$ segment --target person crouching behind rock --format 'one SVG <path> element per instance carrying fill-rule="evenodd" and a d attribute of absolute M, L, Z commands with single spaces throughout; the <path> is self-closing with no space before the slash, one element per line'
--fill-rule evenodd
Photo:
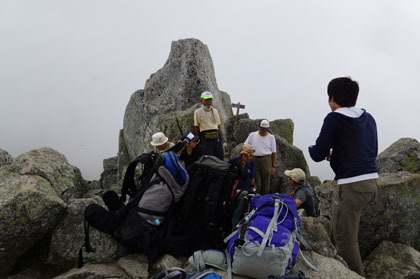
<path fill-rule="evenodd" d="M 289 194 L 295 199 L 297 208 L 303 208 L 305 211 L 307 216 L 318 217 L 316 209 L 316 203 L 313 190 L 310 184 L 306 181 L 305 176 L 305 172 L 299 168 L 295 168 L 291 170 L 287 170 L 283 173 L 288 177 L 288 182 L 295 190 Z"/>
<path fill-rule="evenodd" d="M 219 115 L 218 110 L 212 106 L 212 102 L 213 96 L 211 92 L 206 91 L 201 94 L 201 100 L 202 106 L 194 111 L 194 131 L 195 135 L 200 137 L 202 151 L 203 155 L 210 155 L 215 156 L 222 160 L 224 159 L 223 144 L 222 140 L 221 127 L 220 128 L 221 123 Z"/>
<path fill-rule="evenodd" d="M 160 132 L 158 132 L 154 134 L 153 133 L 152 138 L 151 145 L 155 147 L 155 151 L 158 153 L 163 153 L 175 146 L 175 144 L 171 142 L 169 142 L 167 137 L 166 137 L 164 133 Z"/>

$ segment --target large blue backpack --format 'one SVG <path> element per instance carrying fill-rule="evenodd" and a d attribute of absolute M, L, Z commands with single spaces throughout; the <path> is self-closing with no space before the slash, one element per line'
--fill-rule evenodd
<path fill-rule="evenodd" d="M 290 271 L 295 263 L 299 249 L 298 236 L 301 222 L 297 212 L 296 204 L 294 199 L 286 195 L 278 194 L 272 194 L 263 196 L 257 195 L 252 197 L 249 210 L 242 221 L 237 226 L 238 229 L 224 240 L 228 242 L 227 249 L 227 255 L 231 261 L 231 271 L 236 274 L 256 278 L 266 278 L 270 276 L 280 276 L 284 275 Z"/>

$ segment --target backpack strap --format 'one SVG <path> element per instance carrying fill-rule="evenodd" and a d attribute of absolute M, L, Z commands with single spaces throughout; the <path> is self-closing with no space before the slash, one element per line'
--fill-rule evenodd
<path fill-rule="evenodd" d="M 195 272 L 199 272 L 205 270 L 205 265 L 204 258 L 202 252 L 202 250 L 197 250 L 199 251 L 195 251 L 192 256 L 189 257 L 188 262 Z"/>
<path fill-rule="evenodd" d="M 227 279 L 232 279 L 232 265 L 231 256 L 227 249 L 225 251 L 227 263 Z"/>
<path fill-rule="evenodd" d="M 84 228 L 84 243 L 79 250 L 79 254 L 78 267 L 79 268 L 83 267 L 84 262 L 83 261 L 83 247 L 85 247 L 86 252 L 90 253 L 91 252 L 95 252 L 96 250 L 95 248 L 91 247 L 89 237 L 89 223 L 86 222 L 86 219 L 83 220 Z"/>
<path fill-rule="evenodd" d="M 320 272 L 320 268 L 316 266 L 309 262 L 303 254 L 300 248 L 299 249 L 300 255 L 301 255 L 304 261 L 310 268 L 316 272 Z"/>
<path fill-rule="evenodd" d="M 153 279 L 168 279 L 173 278 L 180 279 L 184 279 L 187 277 L 187 273 L 184 269 L 177 267 L 173 267 L 162 271 L 153 277 Z"/>
<path fill-rule="evenodd" d="M 270 236 L 272 236 L 272 232 L 277 230 L 277 220 L 279 216 L 280 199 L 275 199 L 275 204 L 274 213 L 272 218 L 266 230 L 264 237 L 258 250 L 257 256 L 261 257 L 263 253 L 265 247 L 268 241 Z"/>

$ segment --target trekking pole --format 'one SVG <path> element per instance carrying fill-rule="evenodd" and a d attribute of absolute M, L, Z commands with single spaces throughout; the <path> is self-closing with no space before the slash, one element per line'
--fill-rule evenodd
<path fill-rule="evenodd" d="M 185 135 L 184 134 L 178 120 L 176 116 L 175 117 L 175 118 L 179 131 L 181 135 L 181 137 Z"/>

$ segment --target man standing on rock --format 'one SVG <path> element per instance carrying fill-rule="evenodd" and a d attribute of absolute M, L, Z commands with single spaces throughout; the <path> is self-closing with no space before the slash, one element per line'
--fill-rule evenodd
<path fill-rule="evenodd" d="M 194 111 L 194 129 L 195 135 L 200 137 L 200 143 L 202 150 L 202 155 L 212 155 L 217 157 L 222 160 L 224 159 L 223 144 L 222 140 L 221 127 L 220 128 L 221 123 L 219 115 L 217 109 L 212 106 L 212 101 L 213 97 L 211 92 L 206 91 L 201 94 L 201 100 L 202 106 L 198 109 Z"/>
<path fill-rule="evenodd" d="M 269 121 L 264 119 L 259 123 L 258 127 L 258 131 L 250 133 L 245 142 L 245 144 L 251 144 L 255 150 L 254 157 L 254 161 L 256 172 L 256 184 L 258 187 L 257 191 L 262 195 L 265 195 L 271 193 L 270 185 L 270 181 L 271 175 L 273 175 L 275 171 L 275 166 L 277 158 L 276 151 L 276 142 L 275 138 L 272 134 L 268 133 L 269 125 Z"/>
<path fill-rule="evenodd" d="M 363 109 L 355 108 L 359 90 L 358 83 L 346 77 L 332 79 L 328 86 L 328 102 L 332 111 L 326 116 L 318 138 L 315 145 L 309 147 L 309 152 L 312 159 L 317 162 L 325 159 L 329 161 L 334 172 L 337 183 L 332 202 L 331 234 L 339 255 L 345 259 L 351 269 L 362 276 L 365 275 L 358 244 L 358 235 L 359 223 L 362 210 L 378 195 L 378 186 L 377 182 L 378 174 L 376 159 L 378 148 L 377 132 L 376 123 L 373 117 Z"/>

